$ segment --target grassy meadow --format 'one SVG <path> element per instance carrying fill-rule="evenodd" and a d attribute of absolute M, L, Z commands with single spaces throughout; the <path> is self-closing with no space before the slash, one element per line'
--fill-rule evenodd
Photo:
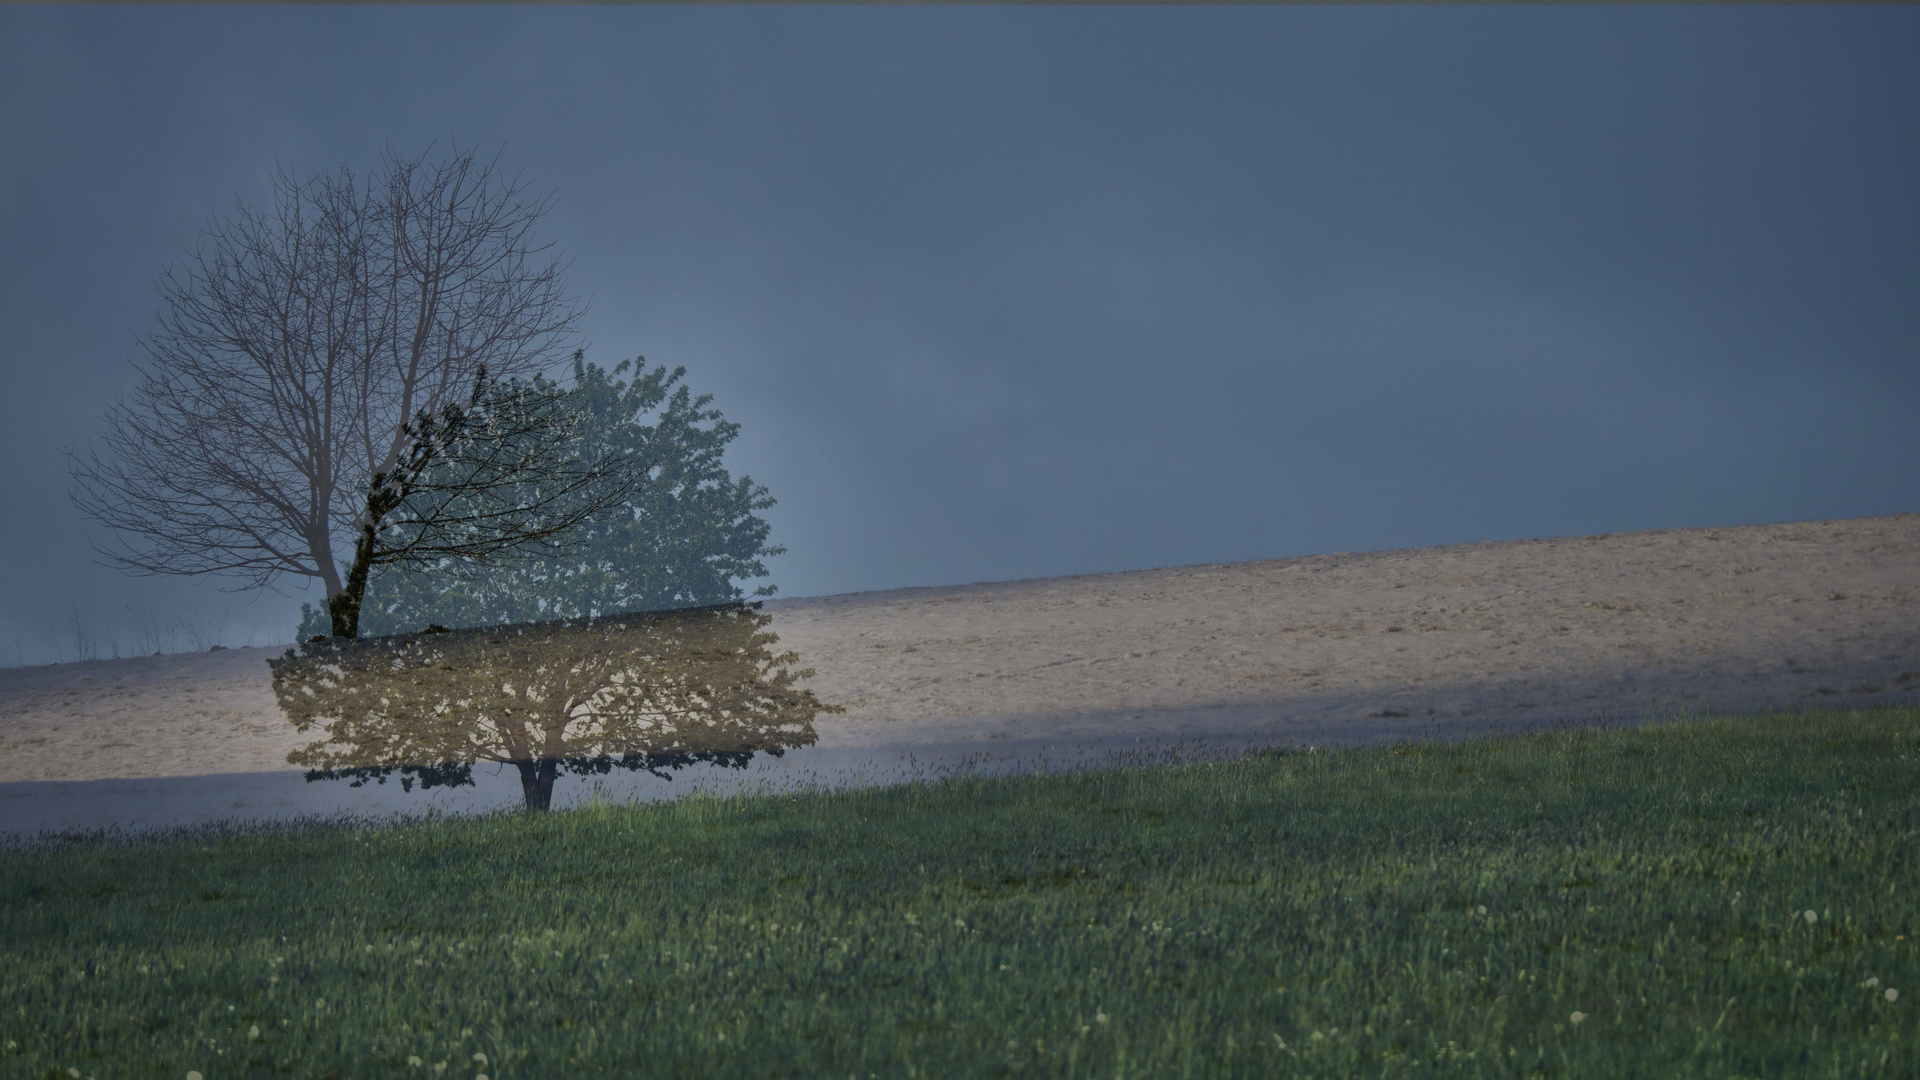
<path fill-rule="evenodd" d="M 1270 752 L 1224 762 L 992 778 L 844 792 L 685 799 L 674 803 L 369 826 L 337 823 L 50 840 L 0 850 L 0 1076 L 39 1077 L 691 1077 L 1912 1077 L 1920 1063 L 1920 708 L 1696 719 L 1644 727 L 1324 753 Z"/>

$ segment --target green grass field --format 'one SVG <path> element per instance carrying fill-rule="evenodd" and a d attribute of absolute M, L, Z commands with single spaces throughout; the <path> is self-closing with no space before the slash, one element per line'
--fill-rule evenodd
<path fill-rule="evenodd" d="M 0 1075 L 30 1077 L 587 1077 L 1237 1076 L 1912 1077 L 1920 1069 L 1920 708 L 1691 720 L 1633 729 L 1313 754 L 1272 752 L 1223 763 L 982 779 L 828 794 L 757 796 L 386 826 L 204 831 L 137 843 L 85 840 L 0 851 Z"/>

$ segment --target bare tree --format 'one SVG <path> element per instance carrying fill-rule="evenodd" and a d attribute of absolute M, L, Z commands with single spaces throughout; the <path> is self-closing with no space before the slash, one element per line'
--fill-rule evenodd
<path fill-rule="evenodd" d="M 118 544 L 96 548 L 114 564 L 139 574 L 229 574 L 249 588 L 273 586 L 284 574 L 324 583 L 335 636 L 354 637 L 366 568 L 382 549 L 366 542 L 402 504 L 393 487 L 422 449 L 420 421 L 481 406 L 474 387 L 538 374 L 566 355 L 581 311 L 566 292 L 562 268 L 532 231 L 551 204 L 496 172 L 496 164 L 456 150 L 448 161 L 386 156 L 378 173 L 363 183 L 347 171 L 298 179 L 283 169 L 276 177 L 271 212 L 242 207 L 209 228 L 187 269 L 162 272 L 160 329 L 143 339 L 142 384 L 107 411 L 106 454 L 71 455 L 75 504 L 118 532 Z M 551 514 L 465 521 L 475 558 L 532 538 L 514 531 L 518 525 L 550 526 Z M 405 552 L 385 551 L 394 560 L 435 557 L 417 527 Z"/>

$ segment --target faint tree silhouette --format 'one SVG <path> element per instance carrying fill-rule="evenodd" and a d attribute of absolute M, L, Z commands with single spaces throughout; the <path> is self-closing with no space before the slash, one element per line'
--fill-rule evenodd
<path fill-rule="evenodd" d="M 740 428 L 711 406 L 711 395 L 696 396 L 680 381 L 685 369 L 644 368 L 644 359 L 623 361 L 608 372 L 576 353 L 566 406 L 577 414 L 582 456 L 627 461 L 628 493 L 567 533 L 564 543 L 478 565 L 449 557 L 429 566 L 413 560 L 374 565 L 359 623 L 362 634 L 381 635 L 417 630 L 430 624 L 467 627 L 721 604 L 747 598 L 734 580 L 766 576 L 765 558 L 785 550 L 768 543 L 770 524 L 758 513 L 775 503 L 764 486 L 730 475 L 721 458 Z M 327 612 L 304 608 L 298 641 L 327 632 Z M 752 595 L 771 596 L 772 586 L 760 586 Z"/>

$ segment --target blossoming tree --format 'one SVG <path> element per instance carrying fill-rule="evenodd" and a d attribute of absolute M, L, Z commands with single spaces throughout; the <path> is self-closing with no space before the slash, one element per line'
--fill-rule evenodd
<path fill-rule="evenodd" d="M 299 732 L 320 728 L 326 737 L 287 756 L 290 764 L 308 767 L 308 780 L 352 778 L 355 786 L 399 772 L 408 790 L 416 777 L 424 787 L 470 785 L 472 764 L 490 761 L 516 766 L 528 810 L 547 810 L 557 775 L 607 773 L 613 768 L 644 769 L 658 775 L 699 760 L 741 768 L 753 754 L 813 744 L 815 715 L 841 711 L 795 685 L 814 672 L 791 669 L 798 656 L 770 650 L 777 641 L 757 603 L 710 607 L 425 633 L 370 639 L 326 638 L 309 642 L 270 662 L 276 699 Z"/>

